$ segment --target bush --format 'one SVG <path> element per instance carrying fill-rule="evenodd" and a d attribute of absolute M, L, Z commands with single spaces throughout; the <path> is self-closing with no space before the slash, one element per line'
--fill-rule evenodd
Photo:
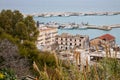
<path fill-rule="evenodd" d="M 16 75 L 15 75 L 13 70 L 9 69 L 4 69 L 0 70 L 0 80 L 17 80 Z"/>

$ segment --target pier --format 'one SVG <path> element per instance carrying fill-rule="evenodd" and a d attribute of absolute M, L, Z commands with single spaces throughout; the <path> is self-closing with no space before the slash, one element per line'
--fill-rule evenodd
<path fill-rule="evenodd" d="M 106 16 L 119 15 L 120 13 L 120 12 L 45 12 L 43 13 L 38 13 L 28 14 L 24 14 L 24 16 L 28 16 L 29 15 L 35 17 L 58 17 L 56 16 L 60 17 L 64 17 L 75 16 Z"/>
<path fill-rule="evenodd" d="M 108 25 L 98 26 L 95 25 L 87 26 L 87 29 L 93 29 L 106 30 L 111 30 L 113 28 L 120 28 L 120 24 L 116 24 L 112 25 Z"/>
<path fill-rule="evenodd" d="M 41 23 L 40 22 L 39 27 L 55 27 L 59 29 L 64 29 L 68 30 L 77 29 L 93 29 L 104 30 L 108 31 L 113 29 L 111 28 L 120 28 L 120 24 L 106 25 L 100 25 L 102 26 L 96 25 L 91 25 L 87 22 L 88 23 L 83 23 L 83 22 L 79 24 L 77 23 L 60 23 L 54 22 L 50 22 L 48 23 Z"/>

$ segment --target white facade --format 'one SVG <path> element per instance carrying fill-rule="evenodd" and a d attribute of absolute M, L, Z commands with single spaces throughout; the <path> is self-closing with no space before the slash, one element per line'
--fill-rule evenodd
<path fill-rule="evenodd" d="M 42 46 L 46 46 L 44 47 L 50 46 L 55 43 L 55 36 L 57 35 L 58 31 L 58 29 L 57 28 L 49 27 L 41 27 L 40 29 L 39 27 L 39 32 L 40 32 L 38 37 L 37 44 L 37 45 Z"/>

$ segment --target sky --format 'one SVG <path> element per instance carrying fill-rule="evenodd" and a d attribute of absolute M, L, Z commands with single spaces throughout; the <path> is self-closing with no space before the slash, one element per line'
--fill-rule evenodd
<path fill-rule="evenodd" d="M 120 12 L 120 0 L 0 0 L 0 10 L 6 9 L 10 9 L 15 10 L 15 9 L 19 10 L 23 12 L 45 12 L 49 11 L 47 12 L 52 11 L 77 11 L 81 10 L 82 11 L 87 10 L 85 11 L 90 10 L 88 11 L 93 10 L 99 10 L 97 11 L 101 10 L 99 11 L 109 10 L 107 11 L 113 10 L 117 11 L 119 10 Z"/>

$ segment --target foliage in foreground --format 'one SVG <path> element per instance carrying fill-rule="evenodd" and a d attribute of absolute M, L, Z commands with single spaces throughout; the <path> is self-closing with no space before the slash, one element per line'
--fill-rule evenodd
<path fill-rule="evenodd" d="M 30 62 L 36 58 L 33 59 L 34 56 L 38 54 L 38 51 L 35 45 L 35 41 L 37 40 L 37 37 L 39 33 L 36 26 L 35 27 L 35 22 L 31 16 L 23 17 L 23 15 L 17 10 L 13 11 L 9 10 L 2 10 L 0 13 L 0 69 L 7 68 L 5 69 L 11 68 L 11 70 L 16 70 L 13 72 L 18 73 L 16 74 L 18 78 L 18 75 L 19 75 L 19 78 L 22 76 L 25 76 L 22 71 L 23 70 L 25 69 L 24 67 L 23 69 L 20 67 L 26 66 L 26 69 L 27 73 L 28 71 L 29 73 L 28 68 L 29 67 L 33 66 L 27 65 L 31 63 Z M 9 80 L 13 80 L 15 79 L 11 79 Z M 26 64 L 23 63 L 28 63 Z M 10 64 L 15 64 L 13 65 Z M 22 75 L 20 75 L 18 74 L 21 74 Z M 20 71 L 22 72 L 19 72 Z"/>
<path fill-rule="evenodd" d="M 17 80 L 17 78 L 14 72 L 10 69 L 0 69 L 0 80 Z"/>
<path fill-rule="evenodd" d="M 44 71 L 39 70 L 39 68 L 38 66 L 36 70 L 36 67 L 34 67 L 37 73 L 38 71 L 39 75 L 39 78 L 37 79 L 42 80 L 120 80 L 120 61 L 115 58 L 105 58 L 98 63 L 91 66 L 87 65 L 86 66 L 86 67 L 81 66 L 80 71 L 78 67 L 71 64 L 70 63 L 68 60 L 65 64 L 68 66 L 69 66 L 69 68 L 63 67 L 62 63 L 57 58 L 56 61 L 57 66 L 54 70 L 53 69 L 51 73 L 51 71 L 45 64 L 44 69 Z M 36 66 L 38 65 L 33 65 Z"/>
<path fill-rule="evenodd" d="M 37 39 L 38 33 L 39 33 L 36 26 L 35 25 L 35 20 L 34 22 L 33 17 L 30 16 L 24 17 L 23 16 L 18 10 L 13 11 L 9 10 L 2 10 L 0 13 L 0 32 L 4 32 L 14 37 L 19 39 L 20 40 L 27 40 L 35 42 Z"/>

